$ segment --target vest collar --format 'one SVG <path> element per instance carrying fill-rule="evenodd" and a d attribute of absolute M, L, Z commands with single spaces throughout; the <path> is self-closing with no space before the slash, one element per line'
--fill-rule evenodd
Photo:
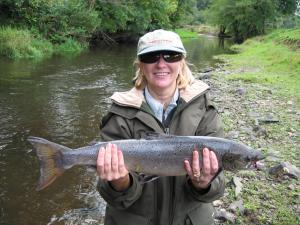
<path fill-rule="evenodd" d="M 143 90 L 139 90 L 134 87 L 130 90 L 125 92 L 116 92 L 110 97 L 113 102 L 119 105 L 132 107 L 136 108 L 140 108 L 143 102 L 145 102 L 145 99 L 143 94 Z M 192 84 L 187 86 L 185 89 L 181 89 L 180 92 L 180 97 L 187 103 L 197 96 L 198 96 L 203 93 L 210 88 L 209 87 L 206 83 L 195 79 L 192 83 Z"/>

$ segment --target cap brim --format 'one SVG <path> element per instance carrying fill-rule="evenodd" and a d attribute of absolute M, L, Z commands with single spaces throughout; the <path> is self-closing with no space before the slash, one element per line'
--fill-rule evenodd
<path fill-rule="evenodd" d="M 173 51 L 181 53 L 185 55 L 186 55 L 186 53 L 185 49 L 180 48 L 167 45 L 166 46 L 162 45 L 158 45 L 160 46 L 154 46 L 146 48 L 137 53 L 138 56 L 144 54 L 157 51 Z"/>

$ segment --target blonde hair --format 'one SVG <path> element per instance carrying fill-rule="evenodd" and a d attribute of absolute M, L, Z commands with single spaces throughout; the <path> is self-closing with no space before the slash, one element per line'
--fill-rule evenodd
<path fill-rule="evenodd" d="M 183 58 L 181 62 L 182 63 L 182 67 L 181 70 L 178 75 L 177 80 L 177 85 L 178 89 L 183 89 L 185 88 L 194 81 L 195 78 L 194 77 L 192 74 L 191 70 L 189 68 L 187 63 L 185 59 Z M 133 79 L 134 84 L 136 89 L 144 89 L 147 84 L 147 81 L 143 72 L 140 68 L 140 63 L 141 63 L 137 58 L 134 62 L 134 66 L 136 67 L 135 77 Z"/>

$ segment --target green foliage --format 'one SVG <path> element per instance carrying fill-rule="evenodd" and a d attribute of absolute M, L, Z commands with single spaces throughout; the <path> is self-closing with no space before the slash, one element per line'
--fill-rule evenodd
<path fill-rule="evenodd" d="M 284 15 L 294 14 L 297 9 L 297 6 L 300 2 L 299 2 L 296 0 L 277 0 L 276 2 L 275 0 L 276 7 L 278 12 L 279 12 Z"/>
<path fill-rule="evenodd" d="M 198 33 L 184 29 L 175 29 L 174 31 L 182 38 L 195 38 L 199 37 Z"/>
<path fill-rule="evenodd" d="M 217 0 L 212 3 L 210 8 L 206 12 L 207 18 L 209 22 L 220 27 L 220 33 L 224 33 L 226 31 L 233 36 L 236 42 L 243 42 L 246 38 L 254 36 L 265 33 L 266 27 L 269 24 L 273 24 L 275 20 L 278 16 L 283 14 L 286 15 L 293 14 L 296 9 L 297 0 L 290 0 L 286 1 L 280 0 L 272 1 L 274 0 L 259 0 L 261 1 L 253 0 Z"/>
<path fill-rule="evenodd" d="M 68 56 L 72 55 L 72 56 L 76 55 L 84 50 L 88 46 L 85 46 L 81 44 L 77 41 L 71 38 L 68 39 L 68 40 L 63 43 L 58 45 L 55 47 L 55 51 L 54 53 L 58 55 L 68 55 Z"/>
<path fill-rule="evenodd" d="M 98 0 L 95 5 L 95 8 L 99 13 L 102 23 L 100 28 L 102 31 L 112 33 L 120 31 L 125 31 L 133 33 L 138 33 L 163 27 L 166 28 L 171 28 L 173 24 L 179 21 L 183 13 L 181 10 L 180 6 L 190 2 L 186 0 L 181 1 L 173 0 L 156 1 L 140 0 L 130 0 L 110 1 Z"/>
<path fill-rule="evenodd" d="M 10 27 L 0 27 L 0 55 L 13 59 L 28 58 L 41 58 L 52 54 L 53 51 L 51 43 L 45 40 L 41 39 L 34 38 L 28 30 L 22 30 Z"/>
<path fill-rule="evenodd" d="M 237 72 L 229 77 L 234 80 L 239 79 L 250 82 L 267 83 L 272 84 L 274 88 L 278 88 L 282 94 L 286 95 L 295 96 L 300 103 L 300 50 L 299 52 L 300 44 L 300 33 L 299 29 L 291 29 L 289 30 L 281 30 L 275 31 L 264 37 L 259 37 L 247 40 L 243 45 L 237 45 L 233 48 L 240 53 L 233 55 L 227 55 L 219 58 L 230 61 L 231 69 L 237 70 Z M 238 71 L 237 68 L 243 68 L 242 72 Z M 284 83 L 284 89 L 281 87 Z"/>
<path fill-rule="evenodd" d="M 93 33 L 100 23 L 97 12 L 89 7 L 85 1 L 79 0 L 67 0 L 69 1 L 54 0 L 50 1 L 46 0 L 6 0 L 0 4 L 0 12 L 5 10 L 7 21 L 11 20 L 15 24 L 20 24 L 28 27 L 37 29 L 46 38 L 55 43 L 62 43 L 71 37 L 84 42 L 90 37 L 91 33 Z"/>

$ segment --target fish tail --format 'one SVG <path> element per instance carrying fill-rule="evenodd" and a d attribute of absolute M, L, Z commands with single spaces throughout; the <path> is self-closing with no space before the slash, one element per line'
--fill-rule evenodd
<path fill-rule="evenodd" d="M 29 137 L 28 140 L 33 146 L 36 150 L 37 155 L 39 159 L 40 165 L 40 176 L 38 184 L 36 190 L 39 191 L 45 188 L 55 181 L 55 179 L 61 175 L 65 170 L 63 166 L 63 152 L 70 149 L 64 146 L 54 143 L 42 138 L 34 137 Z"/>

